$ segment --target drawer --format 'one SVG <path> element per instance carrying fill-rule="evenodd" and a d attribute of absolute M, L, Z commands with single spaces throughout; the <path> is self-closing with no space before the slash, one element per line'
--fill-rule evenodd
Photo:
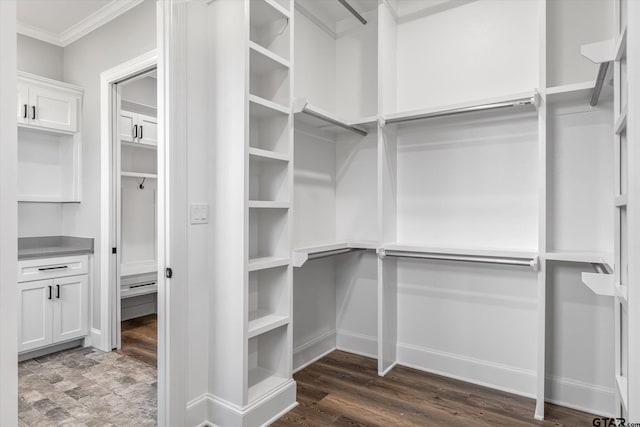
<path fill-rule="evenodd" d="M 88 273 L 88 255 L 80 255 L 78 256 L 59 257 L 49 258 L 24 260 L 18 262 L 18 282 L 23 282 L 48 279 L 60 277 L 79 275 Z"/>

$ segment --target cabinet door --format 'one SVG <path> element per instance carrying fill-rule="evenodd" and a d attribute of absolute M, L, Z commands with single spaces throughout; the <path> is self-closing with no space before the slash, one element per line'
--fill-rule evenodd
<path fill-rule="evenodd" d="M 51 344 L 53 331 L 51 322 L 53 302 L 51 298 L 53 297 L 52 280 L 42 280 L 40 281 L 26 282 L 18 284 L 19 294 L 18 319 L 18 351 L 21 352 L 37 348 Z"/>
<path fill-rule="evenodd" d="M 156 117 L 139 114 L 138 117 L 139 132 L 140 142 L 146 144 L 153 145 L 157 145 L 157 130 L 158 122 Z"/>
<path fill-rule="evenodd" d="M 34 126 L 51 129 L 72 132 L 78 131 L 78 97 L 72 94 L 36 86 L 29 87 L 29 123 Z"/>
<path fill-rule="evenodd" d="M 88 330 L 88 275 L 81 275 L 61 278 L 53 280 L 53 342 L 55 343 L 85 336 Z"/>
<path fill-rule="evenodd" d="M 29 104 L 29 100 L 28 96 L 29 92 L 29 87 L 26 83 L 18 82 L 17 91 L 17 124 L 28 124 Z"/>
<path fill-rule="evenodd" d="M 128 112 L 130 111 L 120 110 L 120 118 L 118 131 L 120 136 L 120 141 L 130 142 L 134 142 L 136 133 L 134 126 L 137 126 L 138 116 L 136 113 Z"/>

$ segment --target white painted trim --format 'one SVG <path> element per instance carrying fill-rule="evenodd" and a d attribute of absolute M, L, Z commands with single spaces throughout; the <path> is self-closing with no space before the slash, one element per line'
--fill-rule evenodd
<path fill-rule="evenodd" d="M 100 329 L 102 333 L 102 338 L 99 345 L 96 341 L 95 346 L 104 351 L 111 351 L 111 293 L 110 284 L 112 279 L 111 274 L 111 249 L 113 245 L 111 225 L 112 221 L 111 200 L 112 167 L 111 162 L 112 138 L 112 85 L 132 75 L 157 66 L 158 56 L 156 49 L 148 52 L 101 73 L 100 78 L 100 94 L 101 172 L 101 243 L 100 272 L 101 277 L 100 294 Z"/>
<path fill-rule="evenodd" d="M 394 362 L 383 371 L 378 374 L 379 376 L 383 377 L 387 375 L 393 368 L 397 366 L 397 362 L 398 361 Z"/>
<path fill-rule="evenodd" d="M 344 351 L 370 358 L 378 358 L 378 352 L 377 337 L 355 333 L 350 331 L 342 330 L 337 330 L 337 342 L 336 346 L 338 350 Z"/>
<path fill-rule="evenodd" d="M 293 349 L 293 373 L 297 372 L 314 363 L 337 349 L 336 344 L 337 341 L 336 330 L 330 330 L 300 345 Z"/>
<path fill-rule="evenodd" d="M 113 0 L 95 12 L 58 34 L 19 22 L 17 24 L 17 32 L 24 35 L 52 44 L 62 47 L 65 47 L 76 41 L 142 3 L 145 0 Z"/>
<path fill-rule="evenodd" d="M 18 357 L 17 318 L 17 294 L 15 286 L 17 282 L 17 208 L 17 144 L 16 107 L 16 33 L 15 28 L 16 2 L 0 0 L 0 142 L 0 204 L 4 208 L 0 210 L 0 284 L 0 369 L 0 426 L 18 426 L 18 384 L 17 361 Z"/>
<path fill-rule="evenodd" d="M 547 389 L 545 401 L 565 407 L 605 417 L 614 417 L 615 415 L 612 410 L 614 407 L 615 391 L 613 387 L 605 387 L 561 377 L 546 375 L 546 382 Z"/>
<path fill-rule="evenodd" d="M 506 365 L 426 348 L 398 342 L 398 365 L 405 366 L 424 371 L 514 394 L 532 398 L 536 398 L 536 371 Z"/>
<path fill-rule="evenodd" d="M 186 425 L 203 426 L 207 426 L 209 418 L 211 402 L 211 394 L 205 393 L 188 402 L 186 406 L 187 408 L 187 420 Z"/>
<path fill-rule="evenodd" d="M 27 79 L 29 84 L 35 84 L 49 88 L 59 91 L 67 91 L 73 95 L 82 96 L 84 93 L 84 88 L 68 83 L 25 72 L 23 71 L 17 71 L 17 75 L 18 79 Z"/>

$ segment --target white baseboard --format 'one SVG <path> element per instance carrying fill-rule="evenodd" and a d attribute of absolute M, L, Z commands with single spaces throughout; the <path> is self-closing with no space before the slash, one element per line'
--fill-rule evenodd
<path fill-rule="evenodd" d="M 226 427 L 244 427 L 267 426 L 297 406 L 296 397 L 296 381 L 290 380 L 262 398 L 246 407 L 242 408 L 208 393 L 190 402 L 193 412 L 195 423 L 205 401 L 207 410 L 207 422 L 193 425 L 204 425 Z"/>
<path fill-rule="evenodd" d="M 208 421 L 209 415 L 210 398 L 212 397 L 209 393 L 205 393 L 187 403 L 186 417 L 188 426 L 204 427 L 210 425 Z"/>
<path fill-rule="evenodd" d="M 507 392 L 532 398 L 535 397 L 536 383 L 536 375 L 535 371 L 495 363 L 450 353 L 399 343 L 398 348 L 398 364 L 416 369 Z"/>
<path fill-rule="evenodd" d="M 591 413 L 610 418 L 614 417 L 615 395 L 614 389 L 555 376 L 546 376 L 546 383 L 545 400 L 551 403 L 585 412 Z"/>
<path fill-rule="evenodd" d="M 102 330 L 94 328 L 91 328 L 90 333 L 91 346 L 92 346 L 102 351 L 108 352 L 112 350 L 109 340 L 104 338 L 108 338 L 103 336 Z"/>
<path fill-rule="evenodd" d="M 337 339 L 336 343 L 337 349 L 359 355 L 372 358 L 377 358 L 377 337 L 360 334 L 344 330 L 337 330 Z"/>
<path fill-rule="evenodd" d="M 315 362 L 330 353 L 336 349 L 336 330 L 331 330 L 320 335 L 305 343 L 294 348 L 293 353 L 293 373 L 297 372 Z"/>

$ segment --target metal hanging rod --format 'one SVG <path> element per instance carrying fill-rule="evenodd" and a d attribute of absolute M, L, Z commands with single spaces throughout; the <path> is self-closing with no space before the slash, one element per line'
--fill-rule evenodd
<path fill-rule="evenodd" d="M 367 20 L 361 15 L 345 0 L 338 0 L 338 2 L 342 5 L 357 19 L 364 25 L 366 25 L 367 24 Z"/>
<path fill-rule="evenodd" d="M 537 103 L 536 96 L 531 96 L 529 97 L 492 103 L 471 106 L 433 112 L 423 113 L 418 113 L 401 117 L 392 118 L 384 120 L 385 124 L 391 124 L 439 117 L 443 117 L 467 113 L 500 109 L 518 107 L 528 106 L 532 105 L 536 107 Z"/>
<path fill-rule="evenodd" d="M 309 254 L 307 259 L 310 260 L 323 258 L 336 255 L 357 251 L 362 251 L 367 250 L 362 248 L 341 248 L 343 249 L 338 249 L 320 252 L 312 253 Z"/>
<path fill-rule="evenodd" d="M 596 80 L 589 105 L 593 107 L 597 105 L 599 100 L 602 88 L 609 68 L 610 62 L 601 62 L 599 68 Z"/>
<path fill-rule="evenodd" d="M 412 251 L 383 250 L 379 252 L 382 258 L 386 256 L 410 258 L 428 259 L 450 261 L 458 261 L 478 263 L 524 266 L 537 270 L 538 264 L 537 257 L 529 258 L 497 257 L 477 255 L 459 255 L 436 253 L 431 253 Z"/>

